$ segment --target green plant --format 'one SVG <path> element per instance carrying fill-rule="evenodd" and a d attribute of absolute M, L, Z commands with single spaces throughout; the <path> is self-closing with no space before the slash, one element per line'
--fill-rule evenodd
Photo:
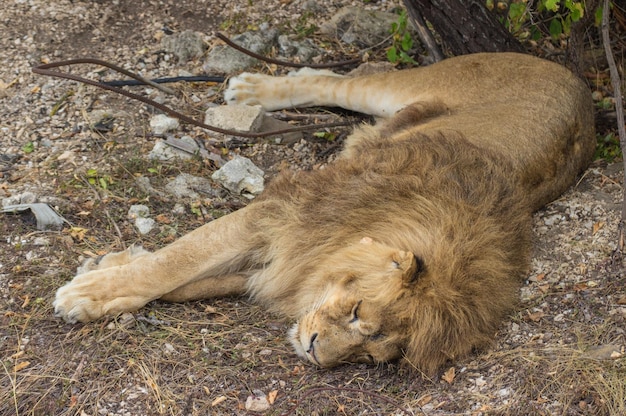
<path fill-rule="evenodd" d="M 622 157 L 619 139 L 614 133 L 610 133 L 604 136 L 598 134 L 595 156 L 596 159 L 603 159 L 609 162 L 613 162 L 614 160 Z"/>
<path fill-rule="evenodd" d="M 413 40 L 408 29 L 408 16 L 405 10 L 402 10 L 398 16 L 398 19 L 392 23 L 390 31 L 392 38 L 392 46 L 387 51 L 387 57 L 388 61 L 394 64 L 402 63 L 405 64 L 418 64 L 409 54 L 409 52 L 413 46 Z"/>
<path fill-rule="evenodd" d="M 31 141 L 28 142 L 22 146 L 22 151 L 27 154 L 32 153 L 35 149 L 34 143 Z"/>
<path fill-rule="evenodd" d="M 113 182 L 112 178 L 108 175 L 101 175 L 97 170 L 92 168 L 87 170 L 86 175 L 88 181 L 90 185 L 98 186 L 103 189 L 106 190 Z"/>
<path fill-rule="evenodd" d="M 564 0 L 541 0 L 538 7 L 539 13 L 545 10 L 554 13 L 553 17 L 550 21 L 549 29 L 551 37 L 554 39 L 558 38 L 561 34 L 569 35 L 571 28 L 571 24 L 578 21 L 583 17 L 584 11 L 584 5 L 582 1 Z"/>
<path fill-rule="evenodd" d="M 518 0 L 502 1 L 486 0 L 486 5 L 489 9 L 504 10 L 505 14 L 501 14 L 503 22 L 510 31 L 521 38 L 529 37 L 536 40 L 541 37 L 541 27 L 537 22 L 545 22 L 550 36 L 554 40 L 558 40 L 562 35 L 569 36 L 572 24 L 578 21 L 585 15 L 585 0 L 539 0 L 533 3 L 526 0 Z M 598 12 L 601 17 L 601 8 L 597 8 L 596 13 L 596 23 L 598 20 Z"/>
<path fill-rule="evenodd" d="M 311 35 L 318 30 L 318 26 L 309 21 L 315 18 L 315 14 L 311 11 L 304 11 L 298 19 L 294 28 L 297 34 L 298 39 L 301 39 Z"/>

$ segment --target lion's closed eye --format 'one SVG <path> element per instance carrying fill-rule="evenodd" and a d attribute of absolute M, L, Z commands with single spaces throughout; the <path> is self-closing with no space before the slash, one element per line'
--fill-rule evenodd
<path fill-rule="evenodd" d="M 358 314 L 359 308 L 362 302 L 362 300 L 360 300 L 354 305 L 351 311 L 351 318 L 349 322 L 349 323 L 353 323 L 359 320 L 359 316 Z"/>

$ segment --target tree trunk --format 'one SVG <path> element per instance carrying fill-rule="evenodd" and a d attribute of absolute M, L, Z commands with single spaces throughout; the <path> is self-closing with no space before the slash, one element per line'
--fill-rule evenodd
<path fill-rule="evenodd" d="M 405 7 L 409 10 L 409 15 L 420 15 L 431 24 L 433 28 L 451 54 L 458 55 L 481 52 L 503 52 L 507 51 L 524 52 L 523 47 L 498 20 L 495 15 L 486 8 L 483 0 L 404 0 Z"/>

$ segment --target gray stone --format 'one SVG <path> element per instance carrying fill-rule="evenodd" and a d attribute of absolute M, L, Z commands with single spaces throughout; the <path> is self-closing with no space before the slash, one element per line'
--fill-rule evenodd
<path fill-rule="evenodd" d="M 392 24 L 398 20 L 398 15 L 386 12 L 366 10 L 358 7 L 345 7 L 340 10 L 327 22 L 321 25 L 320 31 L 329 36 L 336 37 L 349 44 L 353 44 L 359 47 L 364 48 L 371 47 L 383 43 L 387 40 L 390 40 Z"/>
<path fill-rule="evenodd" d="M 237 194 L 241 194 L 249 198 L 252 198 L 262 192 L 264 188 L 264 172 L 252 163 L 249 159 L 238 156 L 228 162 L 221 168 L 212 174 L 212 179 L 219 183 L 231 192 Z"/>
<path fill-rule="evenodd" d="M 198 58 L 202 56 L 207 48 L 201 34 L 190 30 L 186 30 L 163 38 L 161 42 L 164 50 L 175 55 L 180 63 L 184 63 L 190 60 Z"/>
<path fill-rule="evenodd" d="M 204 72 L 211 74 L 230 74 L 242 71 L 251 67 L 259 63 L 258 60 L 240 52 L 226 45 L 220 45 L 213 48 L 208 54 L 203 67 Z M 243 33 L 232 38 L 232 41 L 246 49 L 259 54 L 265 54 L 271 47 L 275 45 L 278 33 L 275 29 L 271 29 L 264 31 L 252 31 Z"/>
<path fill-rule="evenodd" d="M 165 161 L 178 158 L 181 159 L 189 159 L 193 157 L 195 153 L 200 151 L 198 145 L 192 137 L 188 136 L 184 136 L 179 139 L 157 140 L 152 150 L 149 152 L 148 157 L 153 160 L 158 160 Z M 180 143 L 181 146 L 172 146 L 171 143 Z M 186 150 L 182 150 L 183 147 Z"/>
<path fill-rule="evenodd" d="M 278 131 L 294 127 L 294 126 L 284 121 L 278 120 L 272 117 L 264 116 L 260 131 L 265 132 Z M 270 138 L 275 139 L 275 142 L 279 144 L 292 144 L 300 141 L 303 137 L 303 132 L 294 132 L 279 134 L 268 136 Z"/>
<path fill-rule="evenodd" d="M 296 61 L 303 63 L 309 62 L 316 56 L 321 55 L 322 51 L 313 44 L 313 42 L 308 39 L 304 39 L 299 41 L 290 39 L 287 35 L 282 35 L 278 37 L 278 42 L 280 54 L 292 58 L 297 58 Z"/>
<path fill-rule="evenodd" d="M 165 185 L 165 191 L 178 199 L 183 198 L 197 199 L 203 196 L 208 197 L 217 196 L 218 191 L 213 188 L 211 181 L 206 178 L 198 177 L 189 174 L 183 173 Z"/>
<path fill-rule="evenodd" d="M 161 135 L 169 131 L 177 129 L 179 126 L 179 121 L 175 118 L 169 117 L 163 114 L 159 114 L 152 117 L 150 121 L 150 125 L 151 129 L 154 134 Z"/>

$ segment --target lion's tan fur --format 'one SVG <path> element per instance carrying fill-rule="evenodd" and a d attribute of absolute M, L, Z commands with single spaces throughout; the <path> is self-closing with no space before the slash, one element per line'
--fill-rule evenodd
<path fill-rule="evenodd" d="M 432 372 L 447 360 L 461 357 L 487 344 L 515 303 L 528 264 L 530 247 L 530 214 L 566 190 L 589 161 L 594 149 L 593 118 L 587 87 L 562 67 L 531 57 L 513 54 L 481 54 L 451 59 L 428 68 L 355 78 L 305 72 L 293 77 L 277 78 L 248 74 L 232 81 L 226 96 L 228 100 L 273 109 L 296 105 L 338 105 L 386 118 L 376 126 L 359 128 L 348 140 L 340 159 L 325 168 L 309 172 L 285 172 L 273 179 L 262 196 L 245 208 L 206 225 L 153 254 L 124 255 L 115 267 L 92 265 L 57 292 L 56 311 L 68 321 L 87 321 L 106 314 L 135 309 L 156 298 L 179 301 L 247 292 L 255 300 L 296 321 L 290 338 L 298 354 L 317 364 L 327 367 L 348 361 L 381 362 L 403 357 L 423 371 Z"/>

